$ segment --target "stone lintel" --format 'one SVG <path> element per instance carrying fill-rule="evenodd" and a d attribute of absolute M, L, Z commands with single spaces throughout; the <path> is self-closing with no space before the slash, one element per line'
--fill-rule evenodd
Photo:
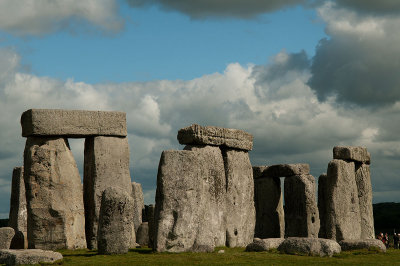
<path fill-rule="evenodd" d="M 333 149 L 333 159 L 338 159 L 352 161 L 359 162 L 367 164 L 370 164 L 370 154 L 367 150 L 367 148 L 359 146 L 335 146 Z"/>
<path fill-rule="evenodd" d="M 77 138 L 91 136 L 116 136 L 123 137 L 127 136 L 126 117 L 126 113 L 113 111 L 95 111 L 73 110 L 49 109 L 31 109 L 24 112 L 21 117 L 22 135 L 24 137 L 37 136 L 60 136 L 73 138 Z"/>
<path fill-rule="evenodd" d="M 305 175 L 309 174 L 309 164 L 277 164 L 279 165 L 274 165 L 270 166 L 263 171 L 262 177 L 287 177 L 297 175 Z"/>

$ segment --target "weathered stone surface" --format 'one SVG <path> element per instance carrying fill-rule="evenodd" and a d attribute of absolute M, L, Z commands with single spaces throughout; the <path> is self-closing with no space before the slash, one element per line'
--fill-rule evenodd
<path fill-rule="evenodd" d="M 132 230 L 134 229 L 132 225 L 134 204 L 130 193 L 128 193 L 124 190 L 114 187 L 107 187 L 102 194 L 100 213 L 98 228 L 98 252 L 101 254 L 120 254 L 127 253 L 132 243 Z"/>
<path fill-rule="evenodd" d="M 193 251 L 193 247 L 207 246 L 212 247 L 225 245 L 226 235 L 225 212 L 225 175 L 222 155 L 219 147 L 206 146 L 204 147 L 188 147 L 183 151 L 164 151 L 161 156 L 158 170 L 156 200 L 155 218 L 156 224 L 154 249 L 158 251 L 180 252 L 187 251 Z"/>
<path fill-rule="evenodd" d="M 369 165 L 363 164 L 356 164 L 356 168 L 355 176 L 358 192 L 358 196 L 360 209 L 361 227 L 361 239 L 375 239 L 374 222 L 373 212 L 372 197 L 372 188 L 370 176 L 370 169 Z"/>
<path fill-rule="evenodd" d="M 252 242 L 254 236 L 255 224 L 254 190 L 253 172 L 248 153 L 249 152 L 231 149 L 224 149 L 223 152 L 226 180 L 226 219 L 227 223 L 226 240 L 226 245 L 229 247 L 245 247 Z"/>
<path fill-rule="evenodd" d="M 26 190 L 28 217 L 28 240 L 29 248 L 52 249 L 67 249 L 86 248 L 84 210 L 82 194 L 82 185 L 77 166 L 69 147 L 67 140 L 62 138 L 50 138 L 28 137 L 26 143 L 24 157 L 24 179 Z"/>
<path fill-rule="evenodd" d="M 278 248 L 279 251 L 288 254 L 302 254 L 314 256 L 327 256 L 331 257 L 332 255 L 337 254 L 341 252 L 341 247 L 336 241 L 328 239 L 314 238 L 305 238 L 292 237 L 285 239 L 282 243 Z"/>
<path fill-rule="evenodd" d="M 136 234 L 136 242 L 141 246 L 149 246 L 149 229 L 148 222 L 143 222 L 138 228 L 138 230 Z"/>
<path fill-rule="evenodd" d="M 0 264 L 13 265 L 30 264 L 49 263 L 53 263 L 57 261 L 62 260 L 63 258 L 62 254 L 58 252 L 48 251 L 37 249 L 13 250 L 8 250 L 4 249 L 0 251 Z"/>
<path fill-rule="evenodd" d="M 111 137 L 94 137 L 86 138 L 85 142 L 84 173 L 84 197 L 86 225 L 86 235 L 87 245 L 89 249 L 97 249 L 97 230 L 102 194 L 105 189 L 112 186 L 119 188 L 125 191 L 132 196 L 132 188 L 129 167 L 129 147 L 127 138 Z"/>
<path fill-rule="evenodd" d="M 155 213 L 155 206 L 153 205 L 149 205 L 148 211 L 148 215 L 149 219 L 148 218 L 149 236 L 149 247 L 153 248 L 154 247 L 154 243 L 155 225 L 154 215 Z"/>
<path fill-rule="evenodd" d="M 0 249 L 9 249 L 11 244 L 11 242 L 15 234 L 15 232 L 13 228 L 9 227 L 4 227 L 0 228 Z"/>
<path fill-rule="evenodd" d="M 321 175 L 320 174 L 318 181 L 318 206 L 320 221 L 320 228 L 318 236 L 320 238 L 327 238 L 326 233 L 325 225 L 326 223 L 326 212 L 327 198 L 326 200 L 327 194 L 327 174 L 325 173 Z"/>
<path fill-rule="evenodd" d="M 327 203 L 326 208 L 326 221 L 325 228 L 327 238 L 339 241 L 346 239 L 361 239 L 361 233 L 360 210 L 356 181 L 355 180 L 355 167 L 354 162 L 348 162 L 341 160 L 332 160 L 328 166 L 326 188 L 327 186 L 326 199 Z"/>
<path fill-rule="evenodd" d="M 370 154 L 365 147 L 353 146 L 337 146 L 333 148 L 333 159 L 337 159 L 353 161 L 369 164 L 370 164 Z"/>
<path fill-rule="evenodd" d="M 277 238 L 284 237 L 285 226 L 283 204 L 283 199 L 281 189 L 281 182 L 279 177 L 268 178 L 270 177 L 259 178 L 258 174 L 261 172 L 259 167 L 253 167 L 254 185 L 254 197 L 256 214 L 255 237 L 264 239 L 265 238 Z"/>
<path fill-rule="evenodd" d="M 341 247 L 343 251 L 352 250 L 363 249 L 374 250 L 378 250 L 381 252 L 386 252 L 386 247 L 381 240 L 377 239 L 360 239 L 356 240 L 343 240 L 338 243 Z"/>
<path fill-rule="evenodd" d="M 271 249 L 277 249 L 281 244 L 284 240 L 284 238 L 269 238 L 265 239 L 255 238 L 254 237 L 253 242 L 246 246 L 246 250 L 244 251 L 253 251 L 257 252 L 262 251 L 267 251 Z"/>
<path fill-rule="evenodd" d="M 134 182 L 132 182 L 132 197 L 134 201 L 134 224 L 136 234 L 137 232 L 137 231 L 142 222 L 142 211 L 144 208 L 144 201 L 142 188 L 141 184 Z"/>
<path fill-rule="evenodd" d="M 71 110 L 49 109 L 31 109 L 24 112 L 21 117 L 22 135 L 24 137 L 35 136 L 52 136 L 75 137 L 100 136 L 127 136 L 126 119 L 126 115 L 124 112 L 96 111 Z"/>
<path fill-rule="evenodd" d="M 269 167 L 267 166 L 253 166 L 253 179 L 256 179 L 261 178 L 266 176 L 263 176 L 264 171 Z"/>
<path fill-rule="evenodd" d="M 225 128 L 210 126 L 202 126 L 195 124 L 190 126 L 179 130 L 177 138 L 180 144 L 197 145 L 208 145 L 225 146 L 230 148 L 234 148 L 244 150 L 251 150 L 253 145 L 253 136 L 250 134 L 242 130 Z"/>
<path fill-rule="evenodd" d="M 307 164 L 280 164 L 276 165 L 268 166 L 268 168 L 263 171 L 263 176 L 266 177 L 287 177 L 295 175 L 304 175 L 309 174 L 309 165 Z"/>
<path fill-rule="evenodd" d="M 315 178 L 311 175 L 296 175 L 294 176 L 286 177 L 284 183 L 285 213 L 285 237 L 305 237 L 318 238 L 320 223 L 319 214 L 315 196 L 316 189 Z"/>
<path fill-rule="evenodd" d="M 15 230 L 15 234 L 11 244 L 11 249 L 21 249 L 28 248 L 27 235 L 27 211 L 25 191 L 25 185 L 23 175 L 23 167 L 15 167 L 13 170 L 11 192 L 10 204 L 9 221 L 8 226 L 13 228 Z"/>

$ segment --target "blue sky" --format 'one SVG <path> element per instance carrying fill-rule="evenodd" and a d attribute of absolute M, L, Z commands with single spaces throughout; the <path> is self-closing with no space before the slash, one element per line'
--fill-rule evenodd
<path fill-rule="evenodd" d="M 249 153 L 253 165 L 268 165 L 280 163 L 310 163 L 311 172 L 316 178 L 323 173 L 332 157 L 332 148 L 336 145 L 365 145 L 372 154 L 371 171 L 375 202 L 399 201 L 400 183 L 398 176 L 400 169 L 400 36 L 400 4 L 390 0 L 377 1 L 363 0 L 334 1 L 310 0 L 259 1 L 255 0 L 195 0 L 191 1 L 173 0 L 51 0 L 2 0 L 0 4 L 0 111 L 3 115 L 0 120 L 0 217 L 8 217 L 12 167 L 21 165 L 25 140 L 20 135 L 19 118 L 23 111 L 33 108 L 53 108 L 103 110 L 119 110 L 127 113 L 128 132 L 131 154 L 131 178 L 143 185 L 146 203 L 153 203 L 158 163 L 162 150 L 183 148 L 176 141 L 177 130 L 193 123 L 243 129 L 254 135 L 254 150 Z M 71 140 L 71 148 L 81 170 L 83 161 L 83 140 Z"/>

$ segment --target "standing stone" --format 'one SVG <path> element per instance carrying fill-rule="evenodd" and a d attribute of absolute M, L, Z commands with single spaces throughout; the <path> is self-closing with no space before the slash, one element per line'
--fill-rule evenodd
<path fill-rule="evenodd" d="M 139 245 L 143 247 L 144 246 L 150 246 L 149 243 L 149 227 L 148 222 L 143 222 L 138 228 L 137 234 L 136 236 L 136 240 Z"/>
<path fill-rule="evenodd" d="M 159 251 L 180 252 L 193 250 L 208 249 L 224 245 L 226 240 L 225 209 L 225 175 L 222 155 L 218 147 L 206 146 L 202 147 L 186 147 L 190 150 L 176 151 L 163 151 L 160 160 L 157 181 L 155 219 L 155 229 L 154 250 Z"/>
<path fill-rule="evenodd" d="M 9 227 L 3 227 L 1 228 L 0 229 L 0 249 L 10 249 L 11 242 L 14 236 L 15 232 L 13 228 Z"/>
<path fill-rule="evenodd" d="M 318 236 L 320 238 L 327 238 L 326 233 L 325 225 L 326 223 L 326 217 L 327 193 L 327 174 L 323 173 L 325 174 L 320 175 L 318 181 L 318 206 L 320 221 L 320 228 Z"/>
<path fill-rule="evenodd" d="M 97 231 L 102 193 L 108 187 L 114 186 L 125 191 L 130 195 L 132 194 L 132 188 L 129 167 L 129 148 L 127 138 L 113 137 L 106 137 L 99 136 L 86 138 L 85 142 L 84 161 L 84 196 L 86 227 L 86 235 L 87 245 L 89 249 L 97 249 Z M 134 226 L 132 220 L 132 227 Z"/>
<path fill-rule="evenodd" d="M 361 232 L 360 211 L 357 187 L 355 179 L 355 166 L 354 162 L 349 162 L 333 159 L 328 166 L 326 188 L 327 186 L 326 201 L 327 199 L 326 214 L 326 225 L 325 229 L 327 238 L 335 240 L 339 242 L 344 239 L 361 239 Z"/>
<path fill-rule="evenodd" d="M 115 187 L 107 187 L 102 194 L 99 223 L 98 226 L 98 250 L 99 254 L 123 254 L 128 252 L 132 242 L 132 232 L 133 228 L 132 224 L 134 203 L 130 193 Z"/>
<path fill-rule="evenodd" d="M 15 230 L 15 234 L 11 244 L 11 249 L 24 249 L 28 248 L 27 235 L 27 211 L 25 191 L 25 185 L 23 177 L 23 167 L 16 167 L 13 169 L 12 182 L 12 186 L 10 202 L 10 206 L 9 221 L 8 226 L 13 228 Z"/>
<path fill-rule="evenodd" d="M 281 182 L 279 177 L 263 177 L 260 168 L 267 168 L 264 166 L 253 166 L 254 186 L 254 197 L 256 214 L 255 237 L 264 239 L 267 238 L 283 238 L 284 236 L 285 226 L 283 204 L 283 199 L 281 189 Z"/>
<path fill-rule="evenodd" d="M 227 223 L 226 236 L 226 245 L 229 247 L 245 247 L 252 242 L 254 236 L 255 222 L 254 191 L 253 170 L 249 158 L 248 152 L 244 151 L 226 148 L 223 152 L 226 180 L 226 219 Z"/>
<path fill-rule="evenodd" d="M 82 191 L 82 185 L 77 166 L 69 147 L 68 141 L 63 138 L 52 138 L 28 137 L 26 143 L 24 154 L 24 178 L 26 190 L 26 194 L 28 217 L 27 227 L 29 248 L 38 249 L 69 249 L 86 248 L 85 233 L 85 224 Z"/>
<path fill-rule="evenodd" d="M 142 211 L 144 208 L 144 202 L 142 188 L 141 184 L 134 182 L 132 182 L 132 197 L 134 200 L 134 226 L 136 234 L 137 232 L 137 231 L 142 222 Z"/>
<path fill-rule="evenodd" d="M 370 177 L 370 169 L 369 165 L 365 164 L 356 164 L 356 169 L 355 176 L 358 192 L 358 196 L 360 207 L 361 229 L 361 239 L 375 239 L 374 222 L 373 216 L 372 193 L 372 189 Z"/>
<path fill-rule="evenodd" d="M 155 206 L 153 205 L 149 205 L 148 212 L 149 220 L 148 218 L 149 236 L 149 247 L 153 248 L 154 246 L 154 242 L 155 226 L 155 222 L 154 218 L 155 212 Z"/>
<path fill-rule="evenodd" d="M 285 237 L 301 237 L 318 238 L 318 234 L 320 227 L 320 222 L 318 209 L 316 201 L 316 197 L 315 193 L 316 189 L 315 178 L 311 175 L 294 175 L 296 176 L 285 177 L 284 186 L 285 208 Z"/>

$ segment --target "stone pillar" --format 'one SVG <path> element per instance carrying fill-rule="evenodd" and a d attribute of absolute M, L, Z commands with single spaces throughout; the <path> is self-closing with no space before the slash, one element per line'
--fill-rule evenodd
<path fill-rule="evenodd" d="M 23 175 L 23 167 L 15 167 L 13 170 L 11 191 L 10 206 L 9 221 L 8 226 L 15 230 L 15 234 L 12 240 L 11 245 L 12 249 L 28 249 L 27 234 L 27 211 L 25 191 L 25 185 Z"/>
<path fill-rule="evenodd" d="M 132 182 L 132 196 L 134 200 L 134 224 L 136 234 L 137 232 L 137 231 L 142 222 L 142 211 L 144 208 L 144 202 L 142 188 L 141 184 L 134 182 Z"/>
<path fill-rule="evenodd" d="M 99 136 L 95 137 L 89 137 L 85 139 L 84 166 L 84 196 L 86 227 L 86 235 L 87 245 L 89 249 L 97 249 L 97 236 L 98 224 L 101 201 L 102 194 L 105 189 L 112 186 L 119 188 L 131 195 L 132 195 L 132 189 L 129 166 L 129 148 L 127 138 L 123 137 L 110 137 Z M 132 220 L 132 227 L 134 226 Z"/>
<path fill-rule="evenodd" d="M 327 238 L 326 233 L 325 225 L 326 223 L 326 217 L 327 193 L 327 186 L 326 188 L 327 180 L 327 174 L 323 173 L 325 174 L 320 175 L 318 181 L 318 206 L 320 221 L 320 228 L 318 236 L 320 238 Z"/>
<path fill-rule="evenodd" d="M 320 222 L 318 209 L 316 201 L 316 189 L 315 178 L 311 175 L 297 175 L 285 177 L 284 186 L 285 208 L 285 237 L 301 237 L 318 238 L 318 234 L 320 227 Z"/>
<path fill-rule="evenodd" d="M 154 248 L 155 228 L 155 222 L 154 218 L 155 212 L 155 206 L 151 204 L 148 209 L 148 218 L 149 236 L 149 247 Z"/>
<path fill-rule="evenodd" d="M 284 236 L 285 226 L 283 204 L 283 200 L 281 188 L 281 182 L 279 177 L 269 177 L 263 176 L 263 172 L 268 166 L 253 166 L 254 186 L 254 197 L 256 214 L 255 237 L 263 239 L 268 238 L 283 238 Z"/>
<path fill-rule="evenodd" d="M 370 169 L 369 165 L 365 164 L 356 164 L 356 170 L 355 175 L 358 192 L 358 195 L 360 207 L 361 229 L 361 239 L 375 239 L 374 223 L 373 216 L 372 193 L 372 188 L 370 176 Z"/>
<path fill-rule="evenodd" d="M 24 178 L 26 190 L 28 218 L 27 226 L 29 248 L 44 249 L 71 249 L 86 248 L 85 233 L 85 224 L 81 180 L 76 163 L 71 153 L 67 139 L 59 138 L 28 137 L 26 143 L 24 154 Z"/>

